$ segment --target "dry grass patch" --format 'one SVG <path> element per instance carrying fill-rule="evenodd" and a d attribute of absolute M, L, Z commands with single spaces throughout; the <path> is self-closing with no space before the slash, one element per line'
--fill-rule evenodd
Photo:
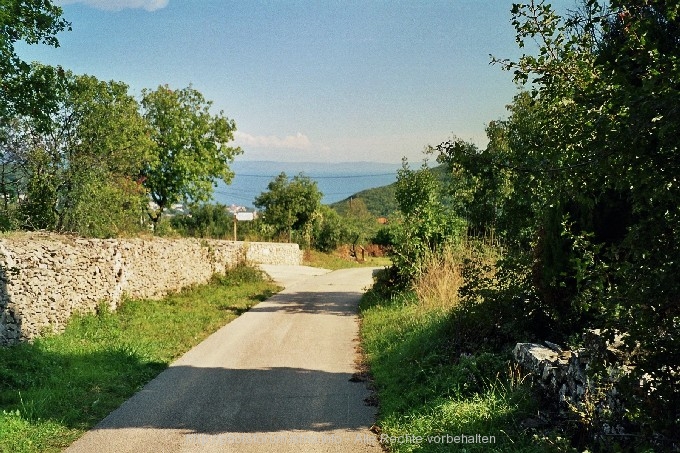
<path fill-rule="evenodd" d="M 481 250 L 475 248 L 468 242 L 460 244 L 447 247 L 441 254 L 431 256 L 424 262 L 423 271 L 413 284 L 413 289 L 418 299 L 420 308 L 424 311 L 448 311 L 457 307 L 459 303 L 459 296 L 458 291 L 465 282 L 463 272 L 466 261 L 470 260 L 481 259 L 492 267 L 498 256 L 496 252 L 486 247 Z"/>

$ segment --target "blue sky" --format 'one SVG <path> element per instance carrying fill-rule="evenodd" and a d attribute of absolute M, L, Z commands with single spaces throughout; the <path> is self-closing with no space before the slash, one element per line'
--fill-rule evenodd
<path fill-rule="evenodd" d="M 140 0 L 61 0 L 65 18 L 72 23 L 72 31 L 60 34 L 61 48 L 19 46 L 22 58 L 60 65 L 69 70 L 127 83 L 135 95 L 164 83 L 179 89 L 190 84 L 214 102 L 215 111 L 221 110 L 238 124 L 236 143 L 245 150 L 239 160 L 342 162 L 351 161 L 399 162 L 403 156 L 420 162 L 425 145 L 435 145 L 454 135 L 484 145 L 484 124 L 506 115 L 505 107 L 517 91 L 510 74 L 491 64 L 489 54 L 504 58 L 517 58 L 520 52 L 515 43 L 510 13 L 511 0 L 320 1 Z M 554 2 L 572 6 L 572 0 Z"/>

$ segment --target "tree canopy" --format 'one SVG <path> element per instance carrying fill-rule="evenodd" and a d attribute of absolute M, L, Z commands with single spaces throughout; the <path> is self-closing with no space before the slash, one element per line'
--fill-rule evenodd
<path fill-rule="evenodd" d="M 29 116 L 17 116 L 5 125 L 2 155 L 2 175 L 0 188 L 5 198 L 4 218 L 10 217 L 9 200 L 18 202 L 17 220 L 20 226 L 32 229 L 51 229 L 59 231 L 74 231 L 90 235 L 111 235 L 127 223 L 138 223 L 144 192 L 136 181 L 145 164 L 150 160 L 151 143 L 148 137 L 146 123 L 139 113 L 139 104 L 129 93 L 127 85 L 117 82 L 102 82 L 91 76 L 78 76 L 66 71 L 63 76 L 53 78 L 60 82 L 54 86 L 59 98 L 52 110 L 46 110 L 38 120 Z M 56 72 L 54 68 L 35 65 L 32 70 L 43 73 Z"/>
<path fill-rule="evenodd" d="M 214 180 L 218 178 L 229 184 L 233 176 L 228 164 L 232 162 L 235 156 L 242 152 L 240 148 L 226 146 L 232 140 L 236 128 L 235 121 L 226 118 L 221 111 L 215 115 L 210 112 L 212 102 L 205 99 L 201 93 L 190 87 L 174 91 L 165 84 L 152 91 L 146 89 L 143 93 L 142 105 L 145 117 L 151 128 L 151 138 L 155 144 L 153 148 L 154 158 L 144 169 L 144 184 L 158 208 L 149 214 L 153 222 L 157 223 L 163 211 L 172 204 L 180 201 L 195 202 L 205 201 L 209 199 L 216 184 Z"/>
<path fill-rule="evenodd" d="M 61 17 L 62 9 L 49 0 L 0 0 L 0 81 L 0 119 L 15 113 L 38 115 L 53 96 L 51 80 L 43 78 L 41 73 L 30 70 L 29 64 L 20 59 L 15 50 L 15 42 L 22 41 L 28 44 L 42 44 L 58 47 L 59 43 L 56 36 L 59 32 L 70 28 L 69 23 Z"/>
<path fill-rule="evenodd" d="M 317 186 L 316 182 L 301 174 L 294 176 L 290 181 L 286 174 L 282 172 L 268 184 L 268 190 L 257 197 L 254 203 L 258 208 L 264 209 L 264 222 L 274 228 L 277 234 L 287 233 L 289 242 L 291 240 L 293 231 L 304 231 L 311 227 L 315 214 L 319 211 L 322 195 Z"/>
<path fill-rule="evenodd" d="M 680 335 L 680 296 L 678 247 L 680 231 L 679 136 L 680 114 L 677 107 L 680 96 L 680 6 L 677 2 L 621 1 L 588 1 L 565 17 L 558 16 L 548 3 L 541 1 L 513 5 L 513 21 L 521 49 L 528 42 L 539 43 L 536 54 L 526 54 L 516 61 L 497 60 L 528 88 L 509 105 L 510 118 L 492 123 L 488 131 L 489 144 L 484 151 L 456 139 L 439 145 L 439 161 L 448 165 L 454 180 L 454 191 L 465 200 L 457 206 L 458 214 L 472 220 L 480 229 L 497 228 L 506 249 L 494 282 L 477 279 L 467 293 L 486 296 L 514 307 L 515 328 L 565 341 L 589 328 L 603 330 L 611 340 L 617 332 L 622 333 L 634 368 L 621 384 L 626 387 L 627 414 L 617 414 L 653 432 L 670 435 L 677 423 L 680 394 L 677 384 L 680 362 L 677 339 Z"/>

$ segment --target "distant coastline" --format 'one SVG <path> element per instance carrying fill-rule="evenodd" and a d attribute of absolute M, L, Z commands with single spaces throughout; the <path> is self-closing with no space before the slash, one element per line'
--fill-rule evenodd
<path fill-rule="evenodd" d="M 396 173 L 402 163 L 354 162 L 326 163 L 320 162 L 284 162 L 262 161 L 236 161 L 229 167 L 234 171 L 235 175 L 231 185 L 226 185 L 220 181 L 213 196 L 213 201 L 219 203 L 227 205 L 236 204 L 252 208 L 254 198 L 267 189 L 267 185 L 274 177 L 283 172 L 292 177 L 301 173 L 317 182 L 320 191 L 324 194 L 322 203 L 329 204 L 345 199 L 357 192 L 367 189 L 387 185 L 396 181 Z"/>

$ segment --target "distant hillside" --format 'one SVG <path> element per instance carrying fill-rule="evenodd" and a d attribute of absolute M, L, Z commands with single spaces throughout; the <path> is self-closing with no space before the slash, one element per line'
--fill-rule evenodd
<path fill-rule="evenodd" d="M 359 199 L 363 201 L 368 211 L 376 217 L 386 217 L 399 210 L 396 200 L 396 183 L 391 184 L 358 192 L 347 198 L 338 202 L 329 205 L 339 213 L 343 214 L 348 210 L 350 199 Z M 445 182 L 448 172 L 444 164 L 430 169 L 438 178 L 440 181 Z"/>
<path fill-rule="evenodd" d="M 364 202 L 368 211 L 373 215 L 377 217 L 385 217 L 398 210 L 395 196 L 396 192 L 396 182 L 385 186 L 369 189 L 358 192 L 350 197 L 330 205 L 334 209 L 339 213 L 344 215 L 349 208 L 350 199 L 359 199 Z"/>

